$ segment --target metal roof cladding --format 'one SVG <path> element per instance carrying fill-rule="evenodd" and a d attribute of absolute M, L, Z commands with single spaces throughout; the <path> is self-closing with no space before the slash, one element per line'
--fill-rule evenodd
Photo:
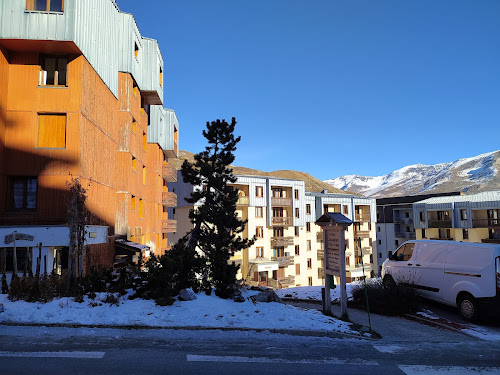
<path fill-rule="evenodd" d="M 485 192 L 469 195 L 451 196 L 435 197 L 426 199 L 421 201 L 415 202 L 415 204 L 442 204 L 446 203 L 469 202 L 477 202 L 496 201 L 500 201 L 500 190 L 495 191 L 491 191 Z"/>

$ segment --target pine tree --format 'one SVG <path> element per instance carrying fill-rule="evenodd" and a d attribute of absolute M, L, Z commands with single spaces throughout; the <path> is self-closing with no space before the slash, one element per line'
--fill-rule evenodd
<path fill-rule="evenodd" d="M 233 117 L 230 125 L 224 120 L 208 121 L 202 135 L 207 139 L 208 143 L 204 150 L 194 156 L 195 160 L 194 164 L 185 160 L 182 166 L 183 181 L 202 188 L 193 192 L 186 201 L 191 204 L 200 204 L 189 212 L 189 218 L 195 227 L 190 234 L 189 247 L 200 249 L 206 261 L 202 275 L 202 287 L 208 294 L 214 286 L 216 294 L 224 299 L 232 296 L 236 282 L 236 276 L 239 266 L 229 262 L 230 257 L 235 253 L 252 245 L 254 240 L 244 239 L 240 235 L 244 230 L 247 221 L 241 221 L 236 214 L 236 203 L 238 199 L 238 190 L 229 185 L 237 180 L 229 166 L 235 159 L 234 152 L 241 137 L 234 137 L 234 132 L 236 121 Z"/>

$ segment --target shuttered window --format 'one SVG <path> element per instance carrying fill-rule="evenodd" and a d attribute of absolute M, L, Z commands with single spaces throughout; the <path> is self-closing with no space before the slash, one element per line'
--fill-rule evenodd
<path fill-rule="evenodd" d="M 62 114 L 53 114 L 49 115 L 41 114 L 38 119 L 38 132 L 37 147 L 42 148 L 66 148 L 66 115 Z"/>

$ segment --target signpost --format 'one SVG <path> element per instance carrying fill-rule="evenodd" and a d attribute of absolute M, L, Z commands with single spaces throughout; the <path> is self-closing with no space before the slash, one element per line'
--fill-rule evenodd
<path fill-rule="evenodd" d="M 340 294 L 341 318 L 347 318 L 346 272 L 345 261 L 345 230 L 353 222 L 341 213 L 335 213 L 327 212 L 319 218 L 316 222 L 323 230 L 324 256 L 324 266 L 325 294 L 324 313 L 331 313 L 331 301 L 329 275 L 340 277 Z"/>

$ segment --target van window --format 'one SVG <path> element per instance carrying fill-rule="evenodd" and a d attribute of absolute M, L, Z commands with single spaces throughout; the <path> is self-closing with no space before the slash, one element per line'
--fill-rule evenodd
<path fill-rule="evenodd" d="M 412 256 L 415 243 L 406 243 L 401 246 L 396 252 L 394 258 L 394 260 L 401 261 L 408 261 Z"/>

